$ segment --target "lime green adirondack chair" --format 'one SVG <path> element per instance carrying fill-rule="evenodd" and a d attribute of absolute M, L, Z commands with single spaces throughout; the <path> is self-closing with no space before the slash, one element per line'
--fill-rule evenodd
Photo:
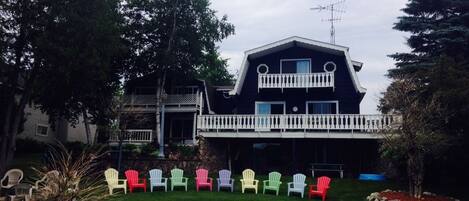
<path fill-rule="evenodd" d="M 109 168 L 104 172 L 106 181 L 108 184 L 109 192 L 112 196 L 114 188 L 115 189 L 123 189 L 125 194 L 126 194 L 127 190 L 127 186 L 126 179 L 119 179 L 118 175 L 119 175 L 118 171 L 112 168 Z"/>
<path fill-rule="evenodd" d="M 276 191 L 276 194 L 278 197 L 280 185 L 283 183 L 279 180 L 281 179 L 281 174 L 278 172 L 270 172 L 269 175 L 269 179 L 263 181 L 263 193 L 265 194 L 266 189 L 269 190 Z"/>
<path fill-rule="evenodd" d="M 171 185 L 171 190 L 173 191 L 175 186 L 183 186 L 185 187 L 185 191 L 187 191 L 187 187 L 188 179 L 189 178 L 183 177 L 183 170 L 181 169 L 176 168 L 171 170 L 171 179 L 170 177 Z"/>
<path fill-rule="evenodd" d="M 257 180 L 255 180 L 255 173 L 254 171 L 250 169 L 247 169 L 242 172 L 243 178 L 242 180 L 241 178 L 242 193 L 244 193 L 245 189 L 254 189 L 256 194 L 257 194 L 258 190 L 258 185 L 259 181 Z"/>

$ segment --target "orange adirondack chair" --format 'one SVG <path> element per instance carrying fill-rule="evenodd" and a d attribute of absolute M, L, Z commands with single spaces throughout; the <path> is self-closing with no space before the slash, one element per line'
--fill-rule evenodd
<path fill-rule="evenodd" d="M 308 198 L 310 198 L 313 196 L 318 196 L 322 197 L 322 201 L 325 201 L 326 197 L 327 191 L 330 187 L 329 185 L 331 180 L 329 177 L 323 176 L 324 177 L 319 177 L 317 181 L 317 185 L 310 185 L 310 186 L 308 194 Z"/>
<path fill-rule="evenodd" d="M 144 179 L 139 179 L 139 175 L 138 171 L 134 170 L 128 170 L 126 171 L 125 172 L 125 176 L 126 176 L 129 189 L 129 190 L 132 194 L 134 188 L 143 188 L 145 193 L 147 185 L 145 177 Z M 142 183 L 139 183 L 140 182 Z"/>
<path fill-rule="evenodd" d="M 200 187 L 209 187 L 210 191 L 212 191 L 213 183 L 213 179 L 209 177 L 208 176 L 208 170 L 204 169 L 197 169 L 196 172 L 196 189 L 198 193 Z"/>

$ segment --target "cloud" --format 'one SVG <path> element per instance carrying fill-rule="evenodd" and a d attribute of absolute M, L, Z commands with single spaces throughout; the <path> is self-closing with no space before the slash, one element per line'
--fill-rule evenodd
<path fill-rule="evenodd" d="M 318 12 L 309 9 L 318 5 L 324 5 L 332 2 L 327 0 L 236 0 L 212 0 L 212 8 L 218 11 L 217 16 L 228 15 L 229 21 L 235 25 L 236 34 L 219 43 L 222 57 L 229 58 L 229 71 L 235 73 L 239 70 L 245 51 L 259 46 L 295 35 L 322 41 L 329 42 L 329 30 L 330 24 L 321 20 L 329 17 L 329 13 L 325 11 Z M 361 83 L 368 91 L 361 104 L 361 113 L 376 113 L 377 99 L 391 82 L 384 76 L 389 68 L 393 67 L 394 61 L 386 56 L 392 53 L 410 51 L 404 42 L 408 34 L 391 29 L 398 17 L 404 14 L 399 10 L 405 7 L 407 0 L 350 0 L 336 8 L 345 10 L 345 13 L 338 13 L 337 17 L 342 19 L 336 23 L 336 44 L 350 47 L 350 54 L 353 59 L 364 63 L 364 67 L 358 75 Z"/>

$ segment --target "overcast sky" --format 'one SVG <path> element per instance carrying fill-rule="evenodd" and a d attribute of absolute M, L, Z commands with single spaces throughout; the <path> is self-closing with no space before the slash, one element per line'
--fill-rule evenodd
<path fill-rule="evenodd" d="M 313 11 L 308 8 L 329 4 L 332 0 L 212 0 L 212 8 L 218 11 L 219 16 L 226 14 L 230 22 L 235 25 L 236 33 L 219 44 L 222 56 L 229 59 L 229 69 L 231 73 L 237 74 L 244 55 L 244 51 L 292 36 L 299 36 L 326 42 L 330 41 L 329 33 L 330 23 L 322 21 L 329 17 L 330 13 L 326 11 Z M 353 60 L 364 62 L 363 68 L 358 74 L 361 85 L 368 90 L 361 104 L 361 114 L 375 113 L 380 93 L 384 91 L 389 82 L 385 75 L 388 69 L 393 67 L 394 61 L 386 56 L 396 52 L 410 51 L 405 44 L 406 33 L 396 31 L 392 29 L 393 24 L 397 21 L 397 17 L 403 15 L 401 10 L 408 0 L 348 0 L 338 8 L 346 11 L 340 14 L 341 21 L 336 24 L 336 44 L 349 47 L 350 54 Z"/>

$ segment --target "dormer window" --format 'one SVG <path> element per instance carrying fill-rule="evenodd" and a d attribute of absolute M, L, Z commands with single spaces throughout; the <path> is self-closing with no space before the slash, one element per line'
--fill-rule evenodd
<path fill-rule="evenodd" d="M 283 59 L 281 60 L 280 61 L 280 69 L 281 73 L 290 73 L 299 74 L 310 73 L 311 71 L 311 59 Z"/>

